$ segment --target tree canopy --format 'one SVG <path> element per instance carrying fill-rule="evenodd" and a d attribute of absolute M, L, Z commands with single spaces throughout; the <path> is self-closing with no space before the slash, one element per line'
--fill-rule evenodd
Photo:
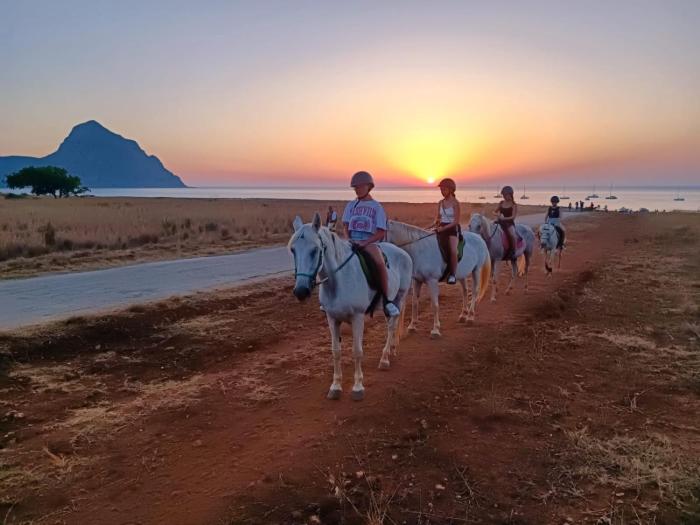
<path fill-rule="evenodd" d="M 81 179 L 77 176 L 70 175 L 66 169 L 54 166 L 46 166 L 44 167 L 26 167 L 6 177 L 6 183 L 9 188 L 14 189 L 18 188 L 31 187 L 31 193 L 38 195 L 43 195 L 47 194 L 51 195 L 55 198 L 81 194 L 90 190 L 82 184 Z"/>

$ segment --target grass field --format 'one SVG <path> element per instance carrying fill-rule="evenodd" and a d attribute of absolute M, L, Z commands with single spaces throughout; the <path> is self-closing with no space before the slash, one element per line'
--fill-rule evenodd
<path fill-rule="evenodd" d="M 316 210 L 324 214 L 330 204 L 341 210 L 345 203 L 295 200 L 136 198 L 75 198 L 69 199 L 30 198 L 26 199 L 5 199 L 0 202 L 0 276 L 4 278 L 23 276 L 53 271 L 98 268 L 140 261 L 224 253 L 243 248 L 285 242 L 290 236 L 292 219 L 298 214 L 308 221 Z M 388 203 L 386 207 L 389 217 L 424 226 L 431 222 L 435 212 L 435 204 Z M 463 211 L 463 222 L 470 212 L 492 207 L 492 205 L 467 205 Z M 540 206 L 523 207 L 523 213 L 541 210 Z"/>

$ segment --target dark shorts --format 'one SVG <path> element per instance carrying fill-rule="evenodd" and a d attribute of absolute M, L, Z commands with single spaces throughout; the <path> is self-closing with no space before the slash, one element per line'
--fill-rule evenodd
<path fill-rule="evenodd" d="M 515 226 L 514 221 L 514 219 L 500 219 L 497 221 L 504 229 L 508 229 Z"/>
<path fill-rule="evenodd" d="M 441 250 L 443 254 L 449 254 L 451 249 L 450 244 L 450 238 L 453 237 L 458 238 L 461 234 L 461 229 L 459 225 L 456 225 L 438 233 L 437 234 L 437 239 Z"/>

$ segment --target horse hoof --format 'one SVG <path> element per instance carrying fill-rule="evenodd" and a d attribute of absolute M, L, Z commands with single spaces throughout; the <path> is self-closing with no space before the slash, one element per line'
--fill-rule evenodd
<path fill-rule="evenodd" d="M 389 370 L 390 366 L 390 362 L 387 360 L 381 360 L 378 367 L 379 370 Z"/>
<path fill-rule="evenodd" d="M 494 297 L 493 296 L 490 300 L 491 303 L 495 303 L 496 302 L 496 298 Z"/>
<path fill-rule="evenodd" d="M 468 322 L 468 317 L 466 316 L 459 316 L 458 321 L 458 323 L 464 323 Z"/>
<path fill-rule="evenodd" d="M 417 330 L 415 326 L 411 325 L 409 325 L 407 329 L 407 332 L 410 333 L 415 333 Z"/>
<path fill-rule="evenodd" d="M 339 389 L 330 389 L 327 395 L 327 399 L 330 400 L 339 400 L 341 397 L 341 390 Z"/>
<path fill-rule="evenodd" d="M 473 317 L 466 319 L 466 324 L 469 325 L 473 325 L 475 322 L 475 318 Z"/>
<path fill-rule="evenodd" d="M 437 331 L 431 331 L 430 336 L 431 339 L 438 339 L 441 337 L 441 333 Z"/>
<path fill-rule="evenodd" d="M 353 401 L 360 401 L 364 399 L 364 390 L 353 390 L 351 394 L 351 397 Z"/>

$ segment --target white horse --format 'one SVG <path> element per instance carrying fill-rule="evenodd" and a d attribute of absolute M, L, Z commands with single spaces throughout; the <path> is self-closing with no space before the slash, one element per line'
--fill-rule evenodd
<path fill-rule="evenodd" d="M 492 266 L 491 271 L 492 284 L 491 297 L 493 303 L 496 299 L 498 271 L 497 262 L 503 260 L 506 250 L 504 242 L 505 232 L 499 224 L 478 213 L 473 213 L 470 219 L 469 230 L 480 235 L 484 240 L 488 248 Z M 523 224 L 515 224 L 516 232 L 524 241 L 515 251 L 516 260 L 511 261 L 512 271 L 511 279 L 504 293 L 508 296 L 517 276 L 524 276 L 525 280 L 524 286 L 526 293 L 528 288 L 528 273 L 531 259 L 534 251 L 535 235 L 531 228 Z"/>
<path fill-rule="evenodd" d="M 318 277 L 322 280 L 319 289 L 319 301 L 326 314 L 331 336 L 334 372 L 331 386 L 327 395 L 328 399 L 339 399 L 342 391 L 342 381 L 340 327 L 342 322 L 351 323 L 353 336 L 354 382 L 351 395 L 353 400 L 361 400 L 364 396 L 363 376 L 361 364 L 363 353 L 362 342 L 363 338 L 365 314 L 373 301 L 376 291 L 369 287 L 359 260 L 348 241 L 342 239 L 321 224 L 320 215 L 316 213 L 311 224 L 303 224 L 300 218 L 296 217 L 293 224 L 295 231 L 288 244 L 294 260 L 295 270 L 295 285 L 293 293 L 300 300 L 308 299 Z M 402 312 L 411 282 L 412 264 L 410 256 L 406 252 L 391 244 L 380 242 L 380 247 L 388 262 L 388 295 Z M 387 319 L 388 331 L 379 366 L 382 371 L 390 367 L 389 355 L 396 355 L 399 335 L 396 327 L 402 324 L 399 317 L 392 317 Z"/>
<path fill-rule="evenodd" d="M 553 255 L 558 252 L 559 258 L 559 264 L 561 264 L 561 249 L 559 246 L 559 236 L 556 228 L 553 224 L 544 223 L 539 228 L 540 247 L 545 255 L 544 263 L 547 276 L 551 276 L 553 268 L 551 264 Z"/>
<path fill-rule="evenodd" d="M 410 256 L 413 261 L 413 277 L 411 321 L 408 327 L 408 331 L 415 331 L 418 314 L 418 302 L 422 285 L 426 284 L 429 289 L 433 316 L 432 338 L 440 337 L 439 302 L 439 281 L 445 272 L 447 266 L 442 256 L 435 234 L 421 228 L 393 220 L 388 222 L 387 240 L 403 248 Z M 456 271 L 456 277 L 462 288 L 462 308 L 458 320 L 462 322 L 474 320 L 476 303 L 485 295 L 491 271 L 491 261 L 486 244 L 478 235 L 467 232 L 464 235 L 465 244 L 462 258 L 459 262 Z M 467 279 L 470 274 L 472 278 L 472 289 L 471 300 L 467 306 Z"/>

